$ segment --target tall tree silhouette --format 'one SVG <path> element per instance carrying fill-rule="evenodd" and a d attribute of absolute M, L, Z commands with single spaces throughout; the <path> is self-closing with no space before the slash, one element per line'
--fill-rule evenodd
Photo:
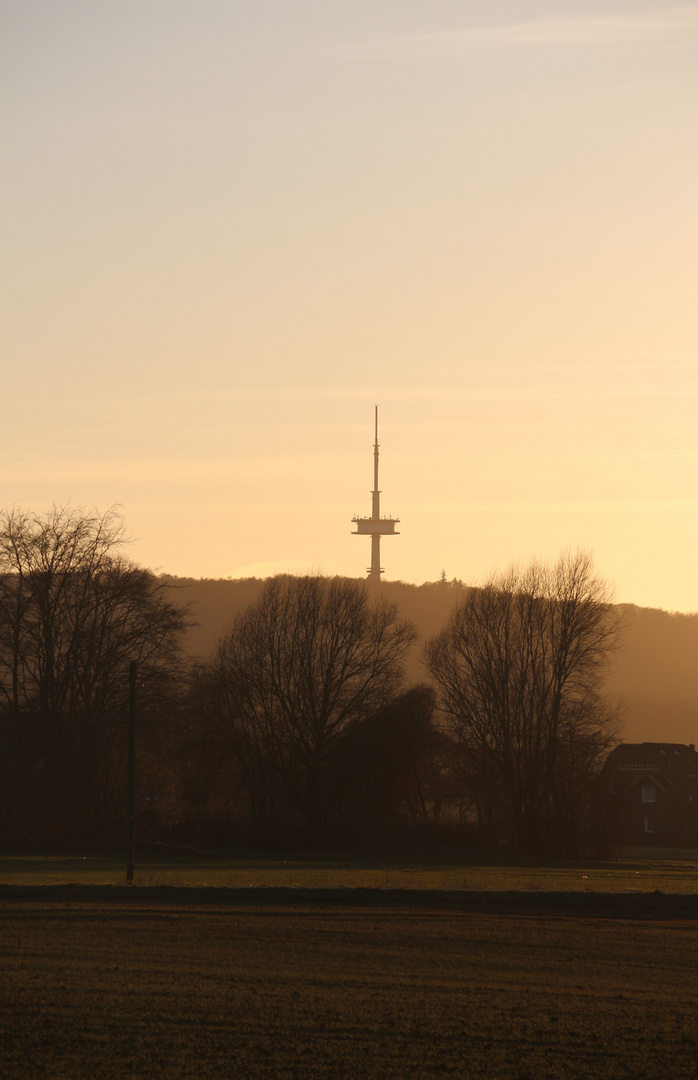
<path fill-rule="evenodd" d="M 589 555 L 563 555 L 552 568 L 535 562 L 524 570 L 513 569 L 479 588 L 470 589 L 453 612 L 444 630 L 426 645 L 427 664 L 437 684 L 445 723 L 458 749 L 457 763 L 463 791 L 471 798 L 482 833 L 491 838 L 497 836 L 512 840 L 523 850 L 538 854 L 555 848 L 571 853 L 583 843 L 579 834 L 585 795 L 616 731 L 616 715 L 601 695 L 601 682 L 610 655 L 618 641 L 620 625 L 606 586 L 594 573 Z"/>
<path fill-rule="evenodd" d="M 258 600 L 237 617 L 210 660 L 199 668 L 196 678 L 196 699 L 204 714 L 211 744 L 234 762 L 238 782 L 243 785 L 260 832 L 278 836 L 294 822 L 300 822 L 307 839 L 317 843 L 326 836 L 331 799 L 327 787 L 327 762 L 333 747 L 345 729 L 376 711 L 396 694 L 402 681 L 402 661 L 416 634 L 412 625 L 400 619 L 396 606 L 372 601 L 363 583 L 337 578 L 279 576 L 267 581 Z"/>
<path fill-rule="evenodd" d="M 125 540 L 123 521 L 114 509 L 101 516 L 70 507 L 55 507 L 44 516 L 12 510 L 0 514 L 0 710 L 7 790 L 12 792 L 12 832 L 68 839 L 99 832 L 114 809 L 114 787 L 121 784 L 120 742 L 125 698 L 125 675 L 130 660 L 138 661 L 144 715 L 172 677 L 177 665 L 179 639 L 187 623 L 186 613 L 168 598 L 152 573 L 126 560 L 119 551 Z"/>

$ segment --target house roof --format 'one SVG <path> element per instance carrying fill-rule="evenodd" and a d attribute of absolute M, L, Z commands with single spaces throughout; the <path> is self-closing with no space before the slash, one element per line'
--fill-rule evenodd
<path fill-rule="evenodd" d="M 698 793 L 698 755 L 693 744 L 682 744 L 645 742 L 637 744 L 622 743 L 613 749 L 608 756 L 604 768 L 623 778 L 622 787 L 627 791 L 644 779 L 651 779 L 666 790 L 674 792 L 679 798 L 687 798 Z"/>

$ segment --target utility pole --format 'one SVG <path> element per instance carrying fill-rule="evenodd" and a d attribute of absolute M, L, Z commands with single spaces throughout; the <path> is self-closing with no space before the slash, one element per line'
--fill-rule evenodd
<path fill-rule="evenodd" d="M 128 754 L 127 777 L 127 840 L 126 863 L 126 885 L 132 885 L 134 876 L 134 818 L 135 796 L 135 717 L 136 695 L 136 681 L 137 665 L 135 661 L 131 661 L 129 665 L 129 698 L 128 721 Z"/>

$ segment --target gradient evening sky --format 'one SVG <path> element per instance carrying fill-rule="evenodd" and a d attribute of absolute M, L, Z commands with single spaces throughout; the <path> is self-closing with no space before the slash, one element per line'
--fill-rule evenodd
<path fill-rule="evenodd" d="M 460 0 L 3 0 L 0 15 L 3 354 L 0 503 L 43 511 L 54 502 L 123 510 L 137 561 L 163 571 L 199 577 L 314 570 L 361 577 L 369 561 L 369 540 L 351 536 L 351 515 L 371 513 L 373 404 L 380 406 L 383 509 L 401 516 L 401 537 L 382 541 L 386 577 L 418 582 L 456 576 L 473 583 L 514 560 L 555 557 L 562 547 L 588 547 L 621 600 L 685 611 L 698 610 L 698 273 L 698 3 Z"/>

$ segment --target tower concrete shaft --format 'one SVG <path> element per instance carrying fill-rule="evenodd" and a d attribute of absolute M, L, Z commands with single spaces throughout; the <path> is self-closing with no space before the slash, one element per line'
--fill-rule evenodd
<path fill-rule="evenodd" d="M 356 524 L 357 528 L 353 535 L 371 535 L 371 564 L 367 571 L 369 578 L 374 581 L 380 581 L 380 576 L 384 572 L 380 564 L 380 541 L 381 535 L 397 535 L 394 525 L 400 521 L 397 517 L 380 518 L 380 493 L 378 478 L 379 454 L 378 429 L 378 405 L 375 410 L 374 472 L 374 487 L 372 493 L 372 510 L 371 517 L 355 517 L 351 520 Z"/>

